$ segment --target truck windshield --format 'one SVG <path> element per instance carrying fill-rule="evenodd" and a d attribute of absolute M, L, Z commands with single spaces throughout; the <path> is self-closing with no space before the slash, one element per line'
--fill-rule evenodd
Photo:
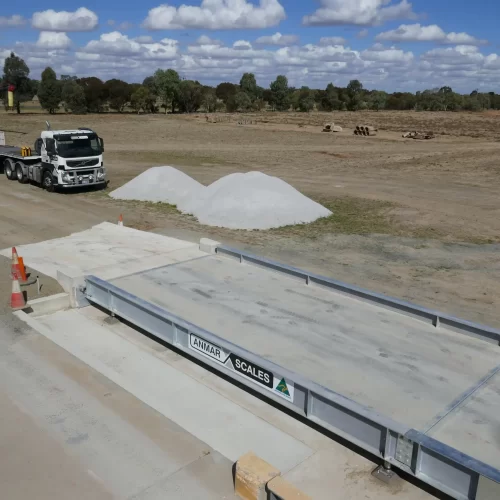
<path fill-rule="evenodd" d="M 57 152 L 61 157 L 70 158 L 94 156 L 100 155 L 102 152 L 97 135 L 93 134 L 84 134 L 80 135 L 61 135 L 56 138 L 56 144 Z"/>

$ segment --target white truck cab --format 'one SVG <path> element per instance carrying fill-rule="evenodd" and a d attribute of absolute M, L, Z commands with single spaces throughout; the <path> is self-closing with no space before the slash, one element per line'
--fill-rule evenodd
<path fill-rule="evenodd" d="M 41 138 L 36 141 L 35 146 L 41 157 L 41 164 L 42 168 L 41 179 L 37 179 L 46 189 L 50 189 L 49 182 L 53 182 L 53 187 L 68 188 L 86 185 L 104 184 L 106 180 L 106 175 L 103 160 L 104 143 L 92 129 L 84 128 L 75 130 L 49 130 L 41 132 Z"/>
<path fill-rule="evenodd" d="M 70 130 L 50 130 L 50 126 L 47 122 L 49 130 L 43 131 L 35 143 L 33 152 L 27 155 L 24 148 L 5 146 L 0 146 L 0 162 L 3 166 L 6 177 L 11 180 L 17 180 L 22 183 L 31 181 L 37 183 L 49 191 L 60 189 L 64 190 L 84 186 L 105 186 L 107 182 L 105 169 L 103 161 L 104 141 L 91 128 L 82 128 Z"/>

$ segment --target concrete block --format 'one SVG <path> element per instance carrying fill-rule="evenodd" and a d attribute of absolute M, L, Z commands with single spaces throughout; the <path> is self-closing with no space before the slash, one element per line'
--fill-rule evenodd
<path fill-rule="evenodd" d="M 236 463 L 235 480 L 235 493 L 241 498 L 245 500 L 266 500 L 267 497 L 266 486 L 269 481 L 281 474 L 280 471 L 257 456 L 253 452 L 249 452 L 238 459 Z"/>
<path fill-rule="evenodd" d="M 34 317 L 50 314 L 61 310 L 70 309 L 70 301 L 68 293 L 60 293 L 51 296 L 30 300 L 29 305 L 33 311 L 29 314 Z"/>
<path fill-rule="evenodd" d="M 80 270 L 67 268 L 63 270 L 57 270 L 57 280 L 62 287 L 69 296 L 70 308 L 78 308 L 87 306 L 89 303 L 86 299 L 80 289 L 85 286 L 85 281 L 84 276 Z"/>
<path fill-rule="evenodd" d="M 312 498 L 288 482 L 280 476 L 278 476 L 268 482 L 267 487 L 269 494 L 269 500 L 312 500 Z"/>
<path fill-rule="evenodd" d="M 206 252 L 207 253 L 214 254 L 216 250 L 217 247 L 221 245 L 221 243 L 210 239 L 205 238 L 201 238 L 199 247 L 200 251 Z"/>

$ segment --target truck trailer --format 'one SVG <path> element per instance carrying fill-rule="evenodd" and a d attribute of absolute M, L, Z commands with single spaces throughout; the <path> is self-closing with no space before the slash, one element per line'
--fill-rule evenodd
<path fill-rule="evenodd" d="M 50 192 L 88 186 L 99 186 L 103 187 L 107 184 L 106 173 L 103 161 L 104 141 L 91 129 L 87 127 L 70 130 L 51 130 L 48 124 L 49 130 L 42 131 L 41 135 L 35 142 L 33 150 L 28 147 L 0 146 L 0 163 L 7 179 L 12 180 L 17 180 L 21 183 L 34 182 Z"/>

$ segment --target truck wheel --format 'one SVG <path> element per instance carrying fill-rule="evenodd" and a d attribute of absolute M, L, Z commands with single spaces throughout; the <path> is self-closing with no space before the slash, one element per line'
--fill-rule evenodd
<path fill-rule="evenodd" d="M 55 188 L 54 187 L 52 175 L 50 172 L 45 172 L 43 176 L 42 185 L 43 188 L 49 192 L 54 192 Z"/>
<path fill-rule="evenodd" d="M 15 165 L 15 171 L 18 182 L 24 184 L 28 182 L 28 177 L 24 174 L 23 169 L 23 167 L 21 163 L 17 162 Z"/>
<path fill-rule="evenodd" d="M 4 164 L 4 169 L 6 177 L 10 180 L 14 180 L 16 178 L 14 169 L 14 165 L 11 159 L 5 159 Z"/>

